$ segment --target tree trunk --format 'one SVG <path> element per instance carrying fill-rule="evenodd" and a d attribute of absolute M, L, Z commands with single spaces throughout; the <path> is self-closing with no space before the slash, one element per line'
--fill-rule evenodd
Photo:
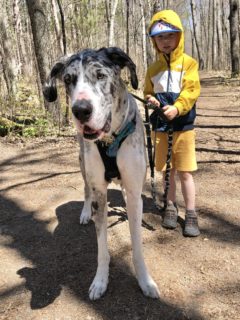
<path fill-rule="evenodd" d="M 218 58 L 219 60 L 218 49 L 217 32 L 217 0 L 212 0 L 213 2 L 213 30 L 212 47 L 212 66 L 213 70 L 217 70 L 218 68 Z"/>
<path fill-rule="evenodd" d="M 219 55 L 218 60 L 218 70 L 220 69 L 224 70 L 225 68 L 224 51 L 223 35 L 222 28 L 222 22 L 221 15 L 223 14 L 221 10 L 222 8 L 220 0 L 217 0 L 217 26 L 218 44 L 218 51 Z"/>
<path fill-rule="evenodd" d="M 16 33 L 17 31 L 17 42 L 19 47 L 21 62 L 21 69 L 23 74 L 31 73 L 33 69 L 33 64 L 32 60 L 29 61 L 28 55 L 29 53 L 29 48 L 28 50 L 29 46 L 31 52 L 31 39 L 29 36 L 28 27 L 30 22 L 26 21 L 26 16 L 23 11 L 26 11 L 20 6 L 21 4 L 21 0 L 15 0 L 16 4 L 17 10 L 19 13 L 19 18 L 17 22 Z"/>
<path fill-rule="evenodd" d="M 109 35 L 109 47 L 113 46 L 114 44 L 114 29 L 115 19 L 116 11 L 118 3 L 118 0 L 114 0 L 114 3 L 111 2 L 111 0 L 110 1 L 111 5 L 110 18 Z"/>
<path fill-rule="evenodd" d="M 197 23 L 196 5 L 195 0 L 191 0 L 190 2 L 191 6 L 192 19 L 193 23 L 193 31 L 196 47 L 198 55 L 199 67 L 200 71 L 201 70 L 204 68 L 204 64 L 203 53 L 201 48 L 201 44 L 199 32 L 199 26 Z"/>
<path fill-rule="evenodd" d="M 154 14 L 166 8 L 167 4 L 166 5 L 166 1 L 162 0 L 163 1 L 156 1 L 153 6 L 153 14 Z"/>
<path fill-rule="evenodd" d="M 58 16 L 58 12 L 55 0 L 51 0 L 52 9 L 54 21 L 54 25 L 57 41 L 58 49 L 58 53 L 61 54 L 63 53 L 63 44 L 61 40 L 61 32 L 59 20 Z"/>
<path fill-rule="evenodd" d="M 126 0 L 126 52 L 129 56 L 129 14 L 130 10 L 129 5 L 129 0 Z"/>
<path fill-rule="evenodd" d="M 213 1 L 209 1 L 208 6 L 208 32 L 207 49 L 207 69 L 210 70 L 213 68 L 213 56 L 212 52 L 213 50 L 212 46 L 213 40 Z"/>
<path fill-rule="evenodd" d="M 60 0 L 57 0 L 57 2 L 60 14 L 61 20 L 61 28 L 62 36 L 62 40 L 63 52 L 65 56 L 67 52 L 67 44 L 66 37 L 65 24 L 65 20 L 63 11 L 62 7 L 61 2 Z"/>
<path fill-rule="evenodd" d="M 148 66 L 153 63 L 155 54 L 155 50 L 153 49 L 153 45 L 152 45 L 150 37 L 146 37 L 146 46 L 147 62 L 147 66 Z M 152 10 L 153 10 L 152 5 L 150 0 L 147 0 L 145 3 L 145 18 L 146 16 L 145 23 L 145 28 L 148 33 L 148 28 L 150 23 L 150 19 L 153 13 Z"/>
<path fill-rule="evenodd" d="M 195 41 L 193 33 L 191 26 L 190 26 L 191 42 L 191 56 L 196 59 L 197 59 L 196 50 Z"/>
<path fill-rule="evenodd" d="M 231 57 L 232 77 L 236 77 L 240 74 L 239 63 L 239 18 L 238 14 L 239 8 L 239 4 L 238 0 L 230 0 L 230 13 L 229 17 L 230 27 L 230 37 Z"/>
<path fill-rule="evenodd" d="M 40 77 L 42 88 L 47 78 L 48 66 L 48 62 L 47 58 L 46 49 L 49 45 L 49 40 L 47 32 L 47 21 L 43 4 L 40 0 L 26 0 L 29 15 L 30 19 L 33 39 L 35 53 Z M 46 110 L 49 110 L 49 104 L 44 99 L 44 103 Z"/>
<path fill-rule="evenodd" d="M 17 61 L 18 66 L 19 67 L 17 67 L 21 74 L 21 67 L 23 59 L 22 52 L 21 54 L 20 37 L 19 38 L 20 30 L 20 19 L 19 4 L 19 0 L 14 0 L 12 6 L 13 4 L 13 24 L 15 36 L 17 57 L 18 63 Z"/>
<path fill-rule="evenodd" d="M 4 76 L 9 97 L 10 98 L 11 98 L 15 95 L 16 91 L 16 64 L 12 50 L 11 44 L 9 40 L 9 35 L 7 34 L 7 30 L 9 30 L 6 23 L 5 17 L 1 14 L 0 15 L 0 36 L 1 34 L 0 41 L 0 54 L 2 57 L 2 61 Z"/>
<path fill-rule="evenodd" d="M 109 0 L 105 0 L 105 5 L 106 17 L 107 25 L 108 37 L 110 33 L 110 5 Z M 109 40 L 108 38 L 108 42 L 109 44 Z"/>
<path fill-rule="evenodd" d="M 206 9 L 204 6 L 204 2 L 202 1 L 203 2 L 199 2 L 200 20 L 201 21 L 200 25 L 200 29 L 201 37 L 200 35 L 201 43 L 201 47 L 205 48 L 207 43 L 208 43 L 208 34 L 207 30 L 208 30 L 207 22 L 207 18 L 205 18 L 209 15 L 206 13 Z M 208 51 L 204 50 L 205 51 L 204 58 L 204 66 L 208 65 L 207 64 L 207 52 Z"/>
<path fill-rule="evenodd" d="M 65 20 L 63 11 L 62 6 L 60 0 L 57 0 L 57 3 L 58 5 L 61 18 L 61 26 L 62 38 L 62 42 L 63 52 L 65 56 L 67 53 L 67 46 L 66 37 L 65 24 Z M 64 123 L 65 125 L 69 125 L 69 115 L 70 111 L 69 104 L 69 98 L 67 92 L 68 91 L 65 91 L 66 97 L 66 106 L 64 118 Z M 60 110 L 59 112 L 59 118 L 61 121 L 60 112 Z M 61 109 L 59 105 L 58 107 L 58 111 L 59 110 Z"/>
<path fill-rule="evenodd" d="M 74 8 L 75 16 L 73 18 L 73 22 L 72 24 L 75 31 L 74 40 L 75 38 L 75 44 L 74 49 L 77 48 L 77 50 L 80 50 L 83 44 L 82 35 L 80 31 L 79 23 L 78 18 L 81 13 L 80 7 L 81 6 L 77 3 L 74 4 Z"/>
<path fill-rule="evenodd" d="M 224 0 L 221 0 L 222 12 L 222 31 L 223 35 L 224 51 L 224 56 L 225 66 L 228 71 L 231 67 L 230 41 L 229 25 L 229 21 L 228 21 L 230 6 L 229 7 L 229 2 L 225 2 Z"/>
<path fill-rule="evenodd" d="M 143 66 L 143 70 L 144 74 L 146 73 L 147 69 L 147 60 L 146 43 L 146 35 L 145 24 L 146 26 L 145 19 L 143 4 L 143 1 L 141 0 L 139 0 L 139 3 L 141 15 L 142 33 L 142 48 Z"/>

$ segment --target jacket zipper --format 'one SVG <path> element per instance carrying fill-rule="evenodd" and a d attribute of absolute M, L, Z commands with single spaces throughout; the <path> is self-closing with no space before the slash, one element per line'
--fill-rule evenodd
<path fill-rule="evenodd" d="M 167 63 L 168 68 L 168 72 L 167 87 L 167 92 L 169 92 L 170 77 L 171 73 L 170 59 L 170 55 L 164 55 L 164 57 Z"/>

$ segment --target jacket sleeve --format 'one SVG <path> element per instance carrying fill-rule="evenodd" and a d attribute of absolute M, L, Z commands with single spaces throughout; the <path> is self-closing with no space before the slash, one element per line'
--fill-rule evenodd
<path fill-rule="evenodd" d="M 183 77 L 183 80 L 182 89 L 179 96 L 176 100 L 174 104 L 177 108 L 179 112 L 179 116 L 182 116 L 186 114 L 191 110 L 200 94 L 200 83 L 198 71 L 198 65 L 197 61 L 193 60 L 192 60 L 188 68 L 187 68 Z"/>

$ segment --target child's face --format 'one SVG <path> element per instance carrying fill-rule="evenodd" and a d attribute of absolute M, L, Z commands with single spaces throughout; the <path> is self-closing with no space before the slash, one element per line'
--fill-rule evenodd
<path fill-rule="evenodd" d="M 168 54 L 175 50 L 178 45 L 180 38 L 180 32 L 166 32 L 168 33 L 164 33 L 154 36 L 154 40 L 159 51 L 165 54 Z"/>

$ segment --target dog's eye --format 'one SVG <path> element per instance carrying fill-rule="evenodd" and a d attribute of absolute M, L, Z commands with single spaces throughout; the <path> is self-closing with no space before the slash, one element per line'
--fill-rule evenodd
<path fill-rule="evenodd" d="M 72 79 L 70 74 L 68 74 L 64 76 L 64 81 L 66 85 L 70 85 L 72 81 Z"/>
<path fill-rule="evenodd" d="M 104 74 L 100 71 L 98 69 L 97 74 L 97 79 L 100 80 L 104 78 L 105 78 L 105 74 Z"/>

